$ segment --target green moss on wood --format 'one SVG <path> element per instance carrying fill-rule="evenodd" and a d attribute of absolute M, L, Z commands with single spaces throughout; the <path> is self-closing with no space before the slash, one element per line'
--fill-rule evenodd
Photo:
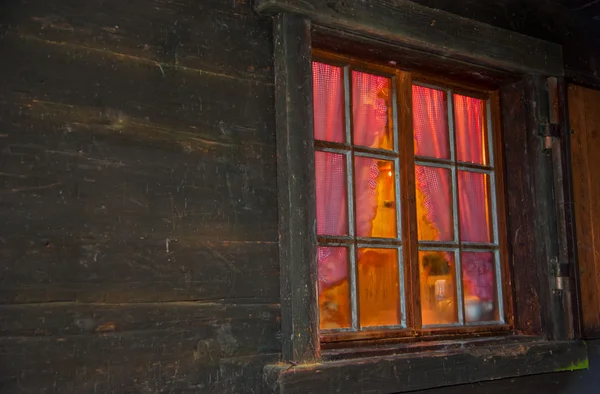
<path fill-rule="evenodd" d="M 567 371 L 571 371 L 589 369 L 589 362 L 587 357 L 577 362 L 573 363 L 566 367 L 557 369 L 556 371 L 558 372 Z"/>

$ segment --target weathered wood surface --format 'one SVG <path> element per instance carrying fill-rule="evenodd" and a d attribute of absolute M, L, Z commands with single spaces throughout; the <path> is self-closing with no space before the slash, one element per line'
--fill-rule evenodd
<path fill-rule="evenodd" d="M 411 394 L 496 394 L 519 393 L 540 393 L 563 394 L 580 394 L 595 393 L 600 385 L 600 374 L 597 373 L 596 366 L 600 364 L 600 343 L 597 341 L 587 341 L 590 369 L 577 371 L 535 375 L 523 377 L 505 379 L 494 381 L 486 381 L 465 385 L 459 385 L 450 387 L 428 390 L 416 391 Z"/>
<path fill-rule="evenodd" d="M 322 0 L 258 0 L 256 7 L 259 12 L 271 13 L 284 12 L 296 13 L 311 19 L 316 24 L 348 31 L 429 51 L 436 54 L 512 72 L 539 73 L 546 75 L 563 75 L 562 51 L 560 45 L 527 36 L 468 19 L 443 11 L 422 6 L 407 0 L 373 0 L 366 2 L 359 0 L 332 1 Z"/>
<path fill-rule="evenodd" d="M 233 393 L 244 392 L 257 392 L 261 382 L 260 365 L 277 360 L 279 349 L 279 305 L 229 305 L 225 303 L 180 303 L 121 305 L 61 303 L 5 306 L 0 307 L 0 362 L 2 373 L 0 380 L 0 392 L 32 391 L 37 392 L 52 392 L 56 386 L 63 392 L 161 392 L 176 391 Z"/>
<path fill-rule="evenodd" d="M 275 118 L 274 52 L 272 19 L 255 15 L 250 1 L 111 0 L 84 2 L 73 0 L 12 0 L 0 2 L 0 316 L 0 393 L 177 392 L 244 394 L 261 392 L 263 366 L 280 361 L 281 337 Z M 493 18 L 506 18 L 506 9 L 491 6 Z M 537 16 L 529 12 L 527 25 Z"/>
<path fill-rule="evenodd" d="M 600 87 L 600 53 L 597 49 L 600 45 L 600 28 L 595 20 L 594 10 L 584 9 L 578 12 L 565 8 L 565 1 L 524 0 L 488 0 L 484 1 L 474 0 L 449 1 L 445 0 L 410 0 L 414 3 L 446 11 L 451 13 L 480 21 L 498 27 L 556 43 L 562 45 L 565 73 L 568 80 L 593 86 Z"/>
<path fill-rule="evenodd" d="M 333 393 L 375 393 L 379 394 L 408 392 L 430 387 L 440 387 L 528 374 L 553 372 L 580 368 L 587 363 L 587 353 L 585 345 L 581 342 L 558 342 L 537 341 L 528 343 L 501 344 L 478 349 L 477 347 L 457 350 L 386 356 L 293 367 L 283 366 L 274 366 L 267 369 L 268 373 L 271 378 L 270 392 L 284 394 Z"/>
<path fill-rule="evenodd" d="M 283 359 L 290 362 L 314 362 L 319 356 L 316 247 L 316 211 L 312 108 L 312 64 L 310 22 L 296 15 L 284 14 L 274 18 L 276 84 L 277 152 L 278 163 L 277 174 L 280 250 L 282 323 Z"/>
<path fill-rule="evenodd" d="M 512 269 L 512 282 L 516 293 L 524 296 L 516 300 L 514 308 L 515 314 L 515 322 L 517 329 L 525 333 L 532 333 L 541 334 L 542 326 L 540 307 L 540 285 L 537 273 L 537 265 L 532 263 L 532 258 L 535 254 L 536 239 L 533 219 L 536 207 L 534 197 L 534 182 L 531 166 L 529 162 L 529 141 L 527 137 L 527 111 L 525 101 L 525 85 L 521 83 L 515 83 L 502 89 L 501 101 L 503 130 L 509 130 L 503 135 L 505 172 L 506 200 L 508 218 L 507 223 L 508 233 L 513 235 L 507 239 L 512 260 L 510 264 Z"/>
<path fill-rule="evenodd" d="M 0 393 L 173 392 L 260 393 L 263 365 L 278 361 L 281 348 L 280 325 L 272 20 L 255 15 L 248 1 L 105 1 L 99 2 L 20 0 L 0 3 L 0 224 Z"/>
<path fill-rule="evenodd" d="M 600 132 L 600 92 L 584 88 L 573 84 L 569 88 L 569 100 L 570 126 L 573 131 L 571 138 L 571 148 L 574 200 L 578 263 L 580 283 L 583 334 L 590 338 L 598 338 L 600 334 L 600 229 L 597 218 L 600 214 L 600 201 L 597 196 L 600 192 L 600 158 L 598 154 L 600 143 L 598 136 Z"/>
<path fill-rule="evenodd" d="M 6 246 L 0 252 L 6 267 L 1 279 L 0 300 L 29 302 L 64 300 L 108 301 L 137 301 L 260 297 L 272 300 L 278 299 L 278 277 L 276 225 L 273 96 L 271 84 L 237 79 L 176 67 L 168 68 L 152 62 L 67 44 L 50 43 L 9 31 L 2 40 L 2 58 L 15 60 L 0 63 L 2 151 L 1 199 L 2 239 Z"/>

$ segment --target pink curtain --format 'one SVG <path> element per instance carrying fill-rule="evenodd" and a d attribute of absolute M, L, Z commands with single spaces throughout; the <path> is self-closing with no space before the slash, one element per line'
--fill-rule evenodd
<path fill-rule="evenodd" d="M 459 170 L 458 177 L 461 237 L 463 241 L 487 243 L 492 242 L 487 191 L 487 175 L 479 173 Z M 454 95 L 455 121 L 457 152 L 458 161 L 479 164 L 487 164 L 488 159 L 485 147 L 484 119 L 485 111 L 483 100 L 460 95 Z M 493 301 L 495 297 L 494 264 L 494 254 L 487 252 L 480 253 L 471 252 L 462 254 L 462 266 L 465 291 L 468 295 L 476 296 L 484 301 Z"/>
<path fill-rule="evenodd" d="M 388 111 L 387 101 L 380 94 L 389 83 L 387 78 L 359 72 L 353 71 L 352 76 L 352 107 L 354 144 L 370 147 L 379 147 L 378 143 L 387 131 Z M 357 235 L 363 237 L 372 237 L 372 224 L 377 212 L 377 179 L 381 173 L 377 164 L 378 160 L 369 158 L 356 158 L 355 163 L 356 211 L 356 225 Z"/>
<path fill-rule="evenodd" d="M 450 157 L 447 118 L 447 102 L 443 91 L 413 85 L 413 123 L 416 155 L 449 159 Z M 448 241 L 453 239 L 451 178 L 447 177 L 448 170 L 440 170 L 436 168 L 417 166 L 415 170 L 419 188 L 423 194 L 427 220 L 435 225 L 439 234 L 438 240 Z"/>
<path fill-rule="evenodd" d="M 317 235 L 348 235 L 346 168 L 344 155 L 318 151 L 315 155 L 317 215 Z M 341 68 L 320 63 L 313 63 L 314 134 L 316 140 L 336 142 L 344 142 L 344 98 L 342 72 Z M 378 94 L 389 81 L 385 78 L 359 72 L 352 72 L 353 106 L 354 144 L 369 146 L 373 146 L 385 131 L 387 123 L 387 103 Z M 364 193 L 357 193 L 356 228 L 358 236 L 369 236 L 376 211 L 376 182 L 379 172 L 376 159 L 355 160 L 355 187 Z M 348 274 L 348 262 L 347 251 L 343 248 L 320 247 L 318 251 L 319 275 L 320 291 L 347 278 Z"/>
<path fill-rule="evenodd" d="M 317 216 L 317 235 L 348 235 L 346 176 L 346 165 L 344 155 L 326 152 L 316 151 L 315 157 Z M 313 87 L 314 131 L 315 139 L 334 142 L 344 142 L 344 98 L 342 72 L 342 68 L 314 62 L 313 67 Z M 318 251 L 319 279 L 319 291 L 336 284 L 348 276 L 348 265 L 347 250 L 343 248 L 321 247 Z"/>
<path fill-rule="evenodd" d="M 344 155 L 326 152 L 317 152 L 315 157 L 316 173 L 317 231 L 319 235 L 348 235 L 346 164 Z M 359 72 L 352 72 L 353 144 L 375 147 L 388 130 L 388 102 L 381 94 L 389 83 L 389 79 Z M 443 91 L 413 86 L 413 100 L 415 151 L 417 155 L 449 159 L 449 144 L 447 118 L 447 102 Z M 344 142 L 344 100 L 342 68 L 313 62 L 314 94 L 314 125 L 315 139 L 334 142 Z M 487 209 L 486 183 L 482 174 L 460 171 L 458 175 L 461 237 L 463 241 L 480 242 L 491 242 Z M 457 160 L 485 165 L 487 158 L 483 149 L 484 144 L 483 123 L 484 108 L 482 100 L 454 94 L 454 109 Z M 424 196 L 428 220 L 437 227 L 440 240 L 453 240 L 453 222 L 451 214 L 451 181 L 441 170 L 418 166 L 416 170 L 419 186 Z M 356 193 L 356 228 L 358 236 L 371 236 L 372 222 L 376 214 L 378 166 L 375 159 L 355 160 L 354 170 Z M 462 259 L 464 280 L 469 292 L 485 300 L 494 299 L 493 257 L 492 253 L 463 253 Z M 334 285 L 348 277 L 348 254 L 345 248 L 321 247 L 318 252 L 320 289 Z"/>

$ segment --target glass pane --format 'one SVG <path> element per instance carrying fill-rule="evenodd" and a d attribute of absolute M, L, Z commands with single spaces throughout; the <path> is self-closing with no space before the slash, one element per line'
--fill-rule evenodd
<path fill-rule="evenodd" d="M 466 322 L 489 321 L 497 321 L 499 318 L 497 311 L 494 254 L 491 252 L 463 252 L 461 256 L 461 261 L 463 281 L 464 303 L 465 316 Z"/>
<path fill-rule="evenodd" d="M 415 145 L 415 155 L 433 157 L 437 158 L 450 159 L 447 114 L 447 102 L 445 92 L 439 90 L 413 85 L 412 89 L 413 99 L 413 122 Z"/>
<path fill-rule="evenodd" d="M 348 235 L 347 187 L 346 174 L 346 159 L 345 155 L 316 151 L 315 156 L 316 188 L 317 214 L 317 234 L 322 235 Z"/>
<path fill-rule="evenodd" d="M 430 251 L 420 251 L 419 255 L 422 319 L 422 325 L 447 324 L 456 323 L 458 320 L 456 296 L 455 265 L 455 257 L 454 252 Z"/>
<path fill-rule="evenodd" d="M 328 329 L 347 328 L 351 326 L 351 306 L 349 278 L 348 249 L 341 247 L 318 247 L 318 271 L 320 326 L 321 329 Z"/>
<path fill-rule="evenodd" d="M 358 295 L 360 323 L 361 327 L 396 325 L 400 324 L 400 298 L 398 266 L 398 249 L 389 249 L 371 248 L 369 249 L 359 249 L 358 256 Z"/>
<path fill-rule="evenodd" d="M 458 171 L 458 189 L 460 213 L 460 231 L 461 241 L 468 242 L 474 242 L 489 243 L 492 239 L 490 222 L 489 195 L 489 176 L 485 174 L 466 171 Z"/>
<path fill-rule="evenodd" d="M 362 237 L 370 237 L 397 238 L 397 225 L 395 191 L 395 170 L 393 162 L 384 160 L 355 156 L 354 162 L 355 168 L 356 224 L 357 236 Z"/>
<path fill-rule="evenodd" d="M 454 239 L 452 205 L 452 188 L 451 173 L 449 169 L 421 166 L 416 166 L 415 170 L 416 178 L 417 211 L 418 231 L 418 239 L 424 241 L 450 241 Z"/>
<path fill-rule="evenodd" d="M 313 62 L 313 96 L 314 118 L 314 133 L 315 139 L 320 140 L 336 142 L 344 142 L 344 107 L 343 72 L 342 68 L 320 63 Z"/>
<path fill-rule="evenodd" d="M 457 157 L 458 161 L 480 164 L 488 164 L 485 134 L 485 101 L 470 97 L 454 94 L 454 116 L 456 136 Z"/>
<path fill-rule="evenodd" d="M 353 144 L 358 145 L 365 146 L 374 148 L 393 149 L 393 135 L 392 130 L 393 124 L 391 106 L 392 100 L 391 96 L 392 92 L 390 80 L 387 78 L 364 73 L 362 72 L 352 71 L 352 104 L 353 126 Z"/>

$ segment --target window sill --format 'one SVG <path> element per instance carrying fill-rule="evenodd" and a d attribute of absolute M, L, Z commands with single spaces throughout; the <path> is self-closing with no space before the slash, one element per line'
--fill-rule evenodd
<path fill-rule="evenodd" d="M 587 369 L 588 365 L 586 344 L 582 341 L 549 341 L 536 337 L 493 338 L 486 342 L 464 342 L 459 346 L 455 340 L 454 346 L 419 352 L 407 352 L 397 346 L 395 354 L 384 353 L 378 355 L 376 347 L 369 357 L 350 358 L 313 364 L 297 365 L 272 364 L 265 367 L 265 376 L 270 392 L 290 394 L 298 393 L 396 393 L 535 374 L 582 369 Z M 323 359 L 332 357 L 324 352 Z"/>

